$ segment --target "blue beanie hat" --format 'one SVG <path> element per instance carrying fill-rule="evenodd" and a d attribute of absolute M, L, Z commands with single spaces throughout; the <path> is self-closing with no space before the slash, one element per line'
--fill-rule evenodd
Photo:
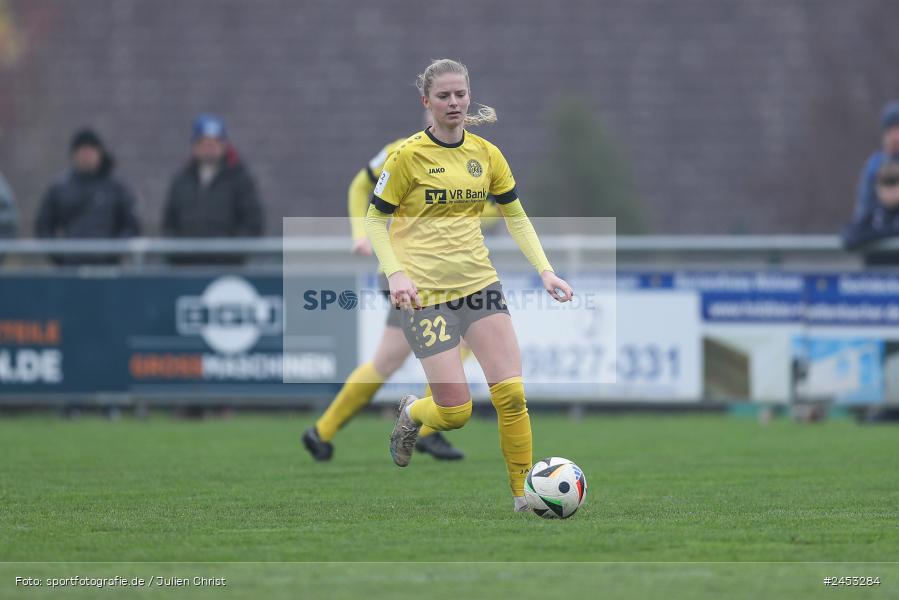
<path fill-rule="evenodd" d="M 192 141 L 196 142 L 200 137 L 210 137 L 220 139 L 227 139 L 227 134 L 225 124 L 221 118 L 212 114 L 200 114 L 194 119 L 192 129 Z"/>
<path fill-rule="evenodd" d="M 881 128 L 884 130 L 899 126 L 899 102 L 895 101 L 891 101 L 884 106 L 881 116 Z"/>

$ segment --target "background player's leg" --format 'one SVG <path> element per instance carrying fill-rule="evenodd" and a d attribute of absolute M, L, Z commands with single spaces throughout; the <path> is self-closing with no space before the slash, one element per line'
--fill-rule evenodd
<path fill-rule="evenodd" d="M 497 411 L 501 447 L 508 470 L 509 480 L 513 496 L 521 498 L 524 494 L 524 480 L 532 462 L 532 435 L 521 376 L 521 361 L 519 347 L 510 316 L 506 314 L 493 314 L 476 321 L 470 325 L 465 333 L 465 338 L 481 365 L 490 386 L 491 399 Z"/>
<path fill-rule="evenodd" d="M 328 408 L 316 423 L 315 427 L 322 441 L 329 442 L 340 428 L 369 403 L 383 384 L 394 372 L 400 368 L 410 353 L 409 345 L 400 328 L 388 326 L 384 330 L 381 340 L 372 361 L 359 366 L 352 373 Z"/>
<path fill-rule="evenodd" d="M 396 326 L 387 326 L 384 330 L 381 340 L 373 358 L 372 362 L 375 368 L 382 376 L 386 380 L 403 365 L 411 352 L 409 345 L 400 327 Z"/>

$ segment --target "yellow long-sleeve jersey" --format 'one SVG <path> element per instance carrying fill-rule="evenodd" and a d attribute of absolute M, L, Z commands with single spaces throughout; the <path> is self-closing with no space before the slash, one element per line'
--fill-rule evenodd
<path fill-rule="evenodd" d="M 507 162 L 497 147 L 477 135 L 466 132 L 458 144 L 447 144 L 437 139 L 427 129 L 408 138 L 388 157 L 373 192 L 365 228 L 386 275 L 403 269 L 416 285 L 423 305 L 431 305 L 471 294 L 498 280 L 497 274 L 489 259 L 480 225 L 480 217 L 490 195 L 495 198 L 514 238 L 537 271 L 552 270 L 532 226 L 518 200 L 514 179 Z M 388 233 L 385 223 L 391 216 L 393 220 Z"/>
<path fill-rule="evenodd" d="M 395 151 L 407 138 L 401 138 L 384 146 L 368 163 L 365 168 L 361 169 L 352 180 L 348 190 L 348 214 L 350 218 L 352 237 L 354 241 L 368 237 L 363 226 L 363 220 L 367 213 L 373 190 L 381 174 L 384 165 L 389 155 Z M 493 227 L 502 215 L 494 199 L 491 197 L 489 202 L 485 204 L 481 217 L 481 227 L 486 231 Z"/>

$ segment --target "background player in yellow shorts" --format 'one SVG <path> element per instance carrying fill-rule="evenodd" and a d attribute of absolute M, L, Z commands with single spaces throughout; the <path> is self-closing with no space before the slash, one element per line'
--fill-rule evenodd
<path fill-rule="evenodd" d="M 422 425 L 441 431 L 460 428 L 469 420 L 473 406 L 457 347 L 464 337 L 484 371 L 498 416 L 500 439 L 516 510 L 528 509 L 523 496 L 524 478 L 531 464 L 532 436 L 521 374 L 520 350 L 495 269 L 489 261 L 478 219 L 489 194 L 495 197 L 512 237 L 540 275 L 545 290 L 559 302 L 571 300 L 571 287 L 555 274 L 519 201 L 510 168 L 497 146 L 465 130 L 465 125 L 495 121 L 495 111 L 483 106 L 476 117 L 468 115 L 470 86 L 467 68 L 455 61 L 444 59 L 432 63 L 419 78 L 418 85 L 423 105 L 431 112 L 433 126 L 408 138 L 390 157 L 382 169 L 365 222 L 365 229 L 388 280 L 392 302 L 410 311 L 402 323 L 405 334 L 425 370 L 433 395 L 419 399 L 408 395 L 401 400 L 390 447 L 395 464 L 407 466 Z"/>

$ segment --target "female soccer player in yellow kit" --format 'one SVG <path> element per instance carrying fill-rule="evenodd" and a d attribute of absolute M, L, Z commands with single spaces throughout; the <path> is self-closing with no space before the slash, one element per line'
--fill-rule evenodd
<path fill-rule="evenodd" d="M 389 444 L 394 463 L 404 468 L 409 463 L 421 426 L 440 431 L 461 428 L 470 419 L 472 403 L 457 347 L 463 336 L 483 369 L 498 416 L 500 440 L 516 510 L 527 510 L 523 490 L 524 478 L 531 465 L 532 437 L 521 374 L 521 360 L 518 344 L 496 271 L 490 262 L 477 219 L 489 195 L 494 196 L 513 238 L 541 277 L 544 288 L 558 302 L 570 301 L 573 292 L 566 282 L 555 275 L 517 196 L 514 180 L 506 160 L 496 146 L 465 130 L 465 125 L 495 121 L 495 111 L 483 106 L 476 116 L 468 116 L 470 84 L 466 66 L 444 58 L 429 65 L 417 82 L 423 105 L 431 114 L 433 126 L 410 137 L 389 157 L 377 182 L 364 226 L 388 282 L 393 303 L 408 310 L 403 320 L 404 333 L 427 376 L 433 395 L 419 399 L 408 395 L 400 401 L 397 420 Z"/>
<path fill-rule="evenodd" d="M 302 435 L 302 443 L 316 461 L 323 462 L 331 460 L 334 450 L 332 441 L 341 428 L 369 403 L 386 380 L 403 365 L 411 350 L 402 330 L 402 311 L 392 309 L 388 315 L 386 325 L 376 351 L 372 359 L 360 365 L 351 373 L 335 398 L 313 426 L 309 427 Z M 368 207 L 371 194 L 387 157 L 404 142 L 404 137 L 387 145 L 358 172 L 351 183 L 348 192 L 348 212 L 351 224 L 353 253 L 362 256 L 372 255 L 371 245 L 364 230 L 362 222 Z M 440 460 L 458 460 L 464 458 L 464 453 L 451 445 L 440 432 L 424 427 L 420 432 L 416 447 L 418 451 L 425 452 Z M 486 228 L 499 214 L 495 202 L 490 201 L 481 216 L 482 222 Z M 464 347 L 462 353 L 463 361 L 472 353 Z M 387 290 L 386 279 L 382 289 Z"/>

